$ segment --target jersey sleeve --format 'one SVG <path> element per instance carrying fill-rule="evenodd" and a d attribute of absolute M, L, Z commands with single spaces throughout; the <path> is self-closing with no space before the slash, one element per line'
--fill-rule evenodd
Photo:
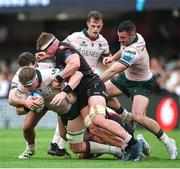
<path fill-rule="evenodd" d="M 20 98 L 25 99 L 26 98 L 28 93 L 27 92 L 21 83 L 19 81 L 17 88 L 17 96 Z"/>
<path fill-rule="evenodd" d="M 135 48 L 129 48 L 127 47 L 126 49 L 122 51 L 121 56 L 119 60 L 119 62 L 127 66 L 128 68 L 130 66 L 137 61 L 138 57 L 137 52 Z"/>
<path fill-rule="evenodd" d="M 71 44 L 72 41 L 74 41 L 74 39 L 72 35 L 70 35 L 66 37 L 63 41 L 64 42 Z"/>
<path fill-rule="evenodd" d="M 109 45 L 106 39 L 104 39 L 104 43 L 102 43 L 103 53 L 102 51 L 102 56 L 105 57 L 110 55 Z"/>
<path fill-rule="evenodd" d="M 18 73 L 16 73 L 13 78 L 11 82 L 11 85 L 10 89 L 17 88 L 19 82 Z"/>

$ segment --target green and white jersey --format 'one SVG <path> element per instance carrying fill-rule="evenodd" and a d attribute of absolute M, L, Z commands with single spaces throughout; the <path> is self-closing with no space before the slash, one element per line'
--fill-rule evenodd
<path fill-rule="evenodd" d="M 37 91 L 39 91 L 44 99 L 45 103 L 45 105 L 48 109 L 53 111 L 59 114 L 59 115 L 64 114 L 66 114 L 70 109 L 72 105 L 72 103 L 71 105 L 66 97 L 64 100 L 62 100 L 61 104 L 57 106 L 57 105 L 50 104 L 55 95 L 56 95 L 62 91 L 61 89 L 56 89 L 52 88 L 51 84 L 54 79 L 59 73 L 61 70 L 62 69 L 54 68 L 49 68 L 45 69 L 40 68 L 36 68 L 36 72 L 39 80 L 39 86 L 37 89 Z M 19 83 L 18 86 L 18 92 L 21 93 L 26 93 L 26 97 L 28 94 L 25 90 L 25 89 L 21 83 Z M 62 84 L 64 88 L 64 86 L 66 84 Z"/>
<path fill-rule="evenodd" d="M 39 83 L 38 91 L 39 89 L 40 91 L 42 87 L 43 88 L 51 84 L 54 79 L 58 74 L 60 71 L 60 69 L 54 68 L 44 68 L 46 69 L 42 68 L 44 69 L 40 68 L 36 68 L 36 73 L 39 80 L 38 84 Z M 17 89 L 18 91 L 18 93 L 26 93 L 27 96 L 27 92 L 24 87 L 19 81 L 19 76 L 18 79 L 16 75 L 16 79 L 18 83 Z M 19 70 L 18 73 L 19 75 Z"/>
<path fill-rule="evenodd" d="M 110 54 L 109 50 L 109 46 L 107 41 L 100 33 L 99 36 L 96 40 L 93 40 L 88 37 L 87 31 L 85 28 L 84 30 L 80 32 L 76 32 L 68 36 L 63 42 L 69 43 L 70 44 L 76 48 L 85 59 L 93 71 L 95 71 L 96 66 L 98 61 L 101 55 L 102 56 L 107 56 Z"/>
<path fill-rule="evenodd" d="M 122 63 L 128 67 L 125 71 L 126 78 L 129 80 L 136 81 L 146 81 L 152 78 L 152 73 L 150 70 L 149 55 L 146 48 L 146 44 L 144 39 L 141 35 L 137 33 L 137 35 L 135 39 L 129 46 L 125 46 L 121 45 L 120 52 L 121 50 L 121 57 L 119 60 L 120 63 Z"/>
<path fill-rule="evenodd" d="M 19 73 L 21 69 L 21 68 L 19 68 L 13 77 L 11 83 L 11 89 L 16 88 L 17 88 L 19 81 L 19 76 L 18 78 L 19 74 Z"/>

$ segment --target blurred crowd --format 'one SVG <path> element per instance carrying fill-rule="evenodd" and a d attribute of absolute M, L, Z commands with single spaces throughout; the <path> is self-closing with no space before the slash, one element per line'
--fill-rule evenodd
<path fill-rule="evenodd" d="M 168 60 L 168 62 L 166 58 L 151 57 L 150 61 L 151 69 L 151 70 L 154 75 L 156 83 L 156 86 L 154 90 L 155 93 L 163 94 L 164 93 L 172 93 L 177 95 L 180 96 L 180 58 L 176 60 Z M 10 90 L 10 85 L 12 78 L 14 74 L 18 68 L 17 67 L 16 61 L 13 61 L 11 64 L 7 63 L 6 63 L 2 60 L 0 60 L 0 98 L 8 98 L 9 88 Z M 98 67 L 99 71 L 101 74 L 104 68 L 99 62 Z"/>
<path fill-rule="evenodd" d="M 156 81 L 156 85 L 155 92 L 159 93 L 168 92 L 173 93 L 179 96 L 180 96 L 180 58 L 177 60 L 172 60 L 166 61 L 163 59 L 157 59 L 159 58 L 152 57 L 150 61 L 151 69 L 152 72 L 154 76 Z"/>

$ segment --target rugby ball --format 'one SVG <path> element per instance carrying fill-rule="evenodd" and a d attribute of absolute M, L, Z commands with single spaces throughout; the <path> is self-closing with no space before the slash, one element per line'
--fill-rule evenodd
<path fill-rule="evenodd" d="M 41 92 L 35 91 L 31 92 L 29 92 L 27 98 L 34 97 L 38 98 L 37 99 L 43 96 L 39 93 Z M 33 111 L 36 113 L 39 113 L 43 110 L 44 106 L 44 104 L 42 105 Z"/>

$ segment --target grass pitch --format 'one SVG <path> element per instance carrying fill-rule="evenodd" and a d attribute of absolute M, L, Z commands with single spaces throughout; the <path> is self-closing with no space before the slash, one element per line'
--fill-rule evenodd
<path fill-rule="evenodd" d="M 55 130 L 45 129 L 36 129 L 37 147 L 36 154 L 31 158 L 26 160 L 18 159 L 18 155 L 25 149 L 25 145 L 23 137 L 22 130 L 20 129 L 0 129 L 0 168 L 180 168 L 180 154 L 177 160 L 169 160 L 167 152 L 165 146 L 152 135 L 152 134 L 145 130 L 138 130 L 135 134 L 142 133 L 151 146 L 152 150 L 149 157 L 144 157 L 143 161 L 137 162 L 131 162 L 133 161 L 125 162 L 120 160 L 116 160 L 110 155 L 103 155 L 97 159 L 91 160 L 77 160 L 77 156 L 71 152 L 72 157 L 71 159 L 67 159 L 60 157 L 51 156 L 46 153 L 51 140 Z M 168 133 L 168 135 L 175 139 L 177 144 L 178 149 L 180 152 L 180 130 L 176 130 Z M 68 144 L 67 147 L 68 149 Z"/>

